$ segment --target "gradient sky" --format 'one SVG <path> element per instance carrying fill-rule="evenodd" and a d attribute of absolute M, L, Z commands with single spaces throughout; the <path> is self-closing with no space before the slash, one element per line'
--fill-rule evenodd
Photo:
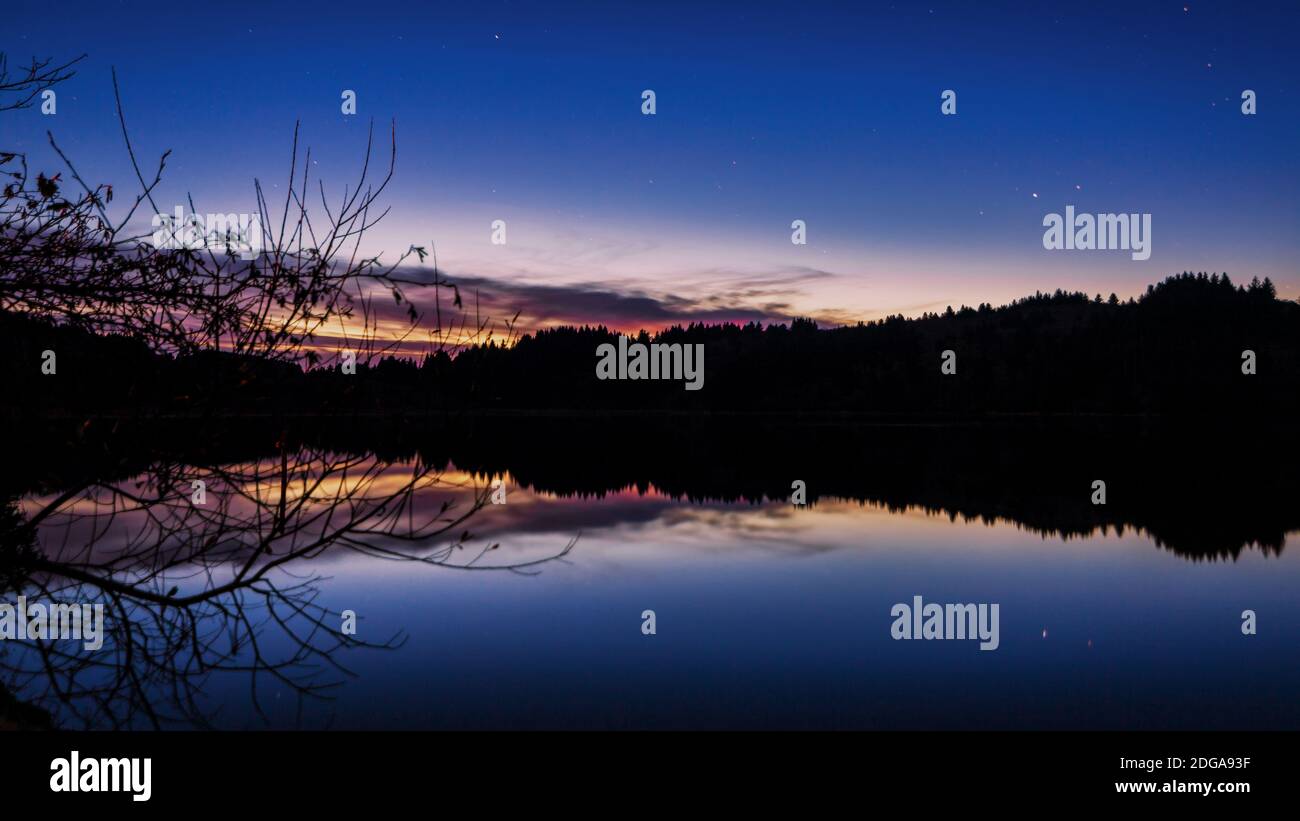
<path fill-rule="evenodd" d="M 687 319 L 784 319 L 797 313 L 843 321 L 1010 299 L 1055 287 L 1132 296 L 1179 270 L 1229 271 L 1238 280 L 1270 275 L 1284 298 L 1300 298 L 1300 51 L 1295 46 L 1300 9 L 1296 4 L 1150 3 L 653 4 L 315 2 L 297 11 L 266 3 L 85 3 L 73 8 L 23 0 L 6 5 L 0 46 L 13 60 L 90 55 L 60 92 L 56 116 L 31 109 L 0 117 L 0 145 L 29 152 L 34 168 L 57 168 L 44 139 L 49 128 L 86 177 L 128 191 L 133 178 L 114 117 L 110 67 L 117 67 L 136 150 L 149 157 L 173 149 L 159 203 L 171 207 L 192 193 L 200 211 L 252 212 L 254 176 L 274 195 L 283 192 L 295 120 L 335 198 L 359 167 L 369 120 L 382 132 L 397 121 L 397 176 L 385 199 L 394 211 L 369 238 L 369 249 L 392 258 L 408 245 L 436 242 L 441 268 L 481 291 L 486 306 L 500 314 L 523 310 L 526 323 L 600 321 L 627 329 Z M 1134 262 L 1125 251 L 1044 251 L 1042 217 L 1070 205 L 1083 212 L 1150 212 L 1153 224 L 1151 259 Z M 1247 88 L 1257 91 L 1259 114 L 1243 116 L 1239 96 Z M 508 221 L 508 246 L 489 243 L 493 219 Z M 340 114 L 341 90 L 358 92 L 358 116 Z M 940 92 L 957 91 L 958 115 L 940 115 Z M 808 245 L 790 244 L 792 219 L 808 222 Z M 641 115 L 641 90 L 656 90 L 657 115 Z"/>

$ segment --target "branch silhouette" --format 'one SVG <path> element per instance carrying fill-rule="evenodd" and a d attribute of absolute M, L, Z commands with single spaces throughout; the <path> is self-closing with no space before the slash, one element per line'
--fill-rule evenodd
<path fill-rule="evenodd" d="M 405 641 L 401 632 L 374 642 L 341 632 L 341 614 L 318 603 L 322 576 L 314 564 L 328 553 L 345 553 L 448 569 L 529 573 L 570 552 L 576 538 L 550 556 L 484 563 L 485 555 L 499 555 L 499 544 L 478 544 L 467 526 L 487 501 L 488 489 L 469 479 L 453 479 L 425 464 L 398 465 L 370 456 L 338 454 L 307 447 L 284 447 L 277 457 L 245 463 L 196 466 L 161 460 L 138 477 L 118 482 L 86 481 L 67 491 L 24 500 L 25 516 L 10 506 L 0 536 L 0 566 L 7 589 L 47 602 L 95 602 L 105 605 L 107 635 L 102 649 L 93 652 L 57 639 L 33 640 L 0 657 L 0 666 L 15 693 L 46 689 L 39 702 L 88 727 L 170 726 L 182 722 L 206 727 L 208 720 L 200 697 L 208 677 L 219 672 L 248 674 L 252 707 L 264 718 L 264 681 L 268 680 L 304 698 L 323 698 L 352 673 L 336 654 L 357 648 L 396 649 Z M 193 501 L 194 482 L 203 482 L 207 505 Z"/>

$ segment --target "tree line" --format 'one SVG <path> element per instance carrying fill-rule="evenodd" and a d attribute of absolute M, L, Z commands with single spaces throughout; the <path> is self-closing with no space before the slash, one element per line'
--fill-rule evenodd
<path fill-rule="evenodd" d="M 599 345 L 617 340 L 618 332 L 604 326 L 546 328 L 504 345 L 493 340 L 454 351 L 443 346 L 419 358 L 390 355 L 363 359 L 350 370 L 335 355 L 329 365 L 302 366 L 281 359 L 213 350 L 162 353 L 126 335 L 107 335 L 12 312 L 0 314 L 0 342 L 8 353 L 0 366 L 25 411 L 125 413 L 153 409 L 303 414 L 346 412 L 391 413 L 477 410 L 564 411 L 568 410 L 823 413 L 924 415 L 1045 413 L 1284 414 L 1300 408 L 1300 304 L 1280 299 L 1268 278 L 1238 286 L 1227 274 L 1183 273 L 1152 285 L 1140 297 L 1122 300 L 1075 292 L 1038 293 L 997 308 L 986 304 L 908 318 L 901 316 L 825 329 L 805 318 L 786 324 L 689 324 L 634 335 L 639 343 L 704 344 L 705 389 L 685 392 L 680 381 L 598 380 L 595 367 Z M 41 355 L 49 349 L 58 352 L 58 376 L 41 373 Z M 951 351 L 951 374 L 942 369 L 945 351 Z"/>

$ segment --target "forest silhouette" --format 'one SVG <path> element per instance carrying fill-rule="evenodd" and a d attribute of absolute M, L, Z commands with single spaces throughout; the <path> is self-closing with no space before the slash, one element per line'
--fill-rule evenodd
<path fill-rule="evenodd" d="M 1250 548 L 1272 556 L 1284 550 L 1287 533 L 1300 528 L 1300 510 L 1293 504 L 1300 485 L 1294 466 L 1300 455 L 1300 433 L 1283 424 L 1095 418 L 909 423 L 871 423 L 768 417 L 728 417 L 468 414 L 427 419 L 324 417 L 289 421 L 265 418 L 122 420 L 40 425 L 14 444 L 0 476 L 0 499 L 55 495 L 88 482 L 116 485 L 166 462 L 208 469 L 275 459 L 285 450 L 364 455 L 387 464 L 417 464 L 436 471 L 465 470 L 486 488 L 495 477 L 555 497 L 596 498 L 627 491 L 659 494 L 691 503 L 790 504 L 793 480 L 804 481 L 812 510 L 824 500 L 843 500 L 983 522 L 1006 521 L 1044 536 L 1074 538 L 1105 530 L 1143 529 L 1157 545 L 1188 559 L 1234 559 Z M 1106 482 L 1107 504 L 1091 504 L 1094 480 Z"/>
<path fill-rule="evenodd" d="M 302 368 L 292 362 L 210 349 L 175 355 L 159 352 L 127 335 L 102 335 L 13 313 L 0 314 L 0 343 L 4 344 L 3 376 L 13 391 L 6 409 L 15 415 L 133 415 L 143 412 L 313 415 L 339 413 L 422 413 L 455 410 L 563 411 L 567 410 L 824 413 L 938 416 L 993 414 L 1066 414 L 1287 415 L 1300 409 L 1300 304 L 1278 299 L 1269 279 L 1236 286 L 1228 276 L 1184 273 L 1149 287 L 1143 296 L 1125 301 L 1065 292 L 1039 293 L 998 308 L 988 305 L 825 329 L 804 318 L 788 324 L 694 324 L 635 335 L 639 343 L 704 344 L 705 389 L 685 392 L 681 380 L 598 380 L 596 349 L 619 335 L 605 326 L 547 328 L 502 345 L 493 340 L 454 351 L 443 346 L 419 359 L 389 355 L 360 361 L 350 374 L 335 355 L 332 365 Z M 58 379 L 41 373 L 42 351 L 58 354 Z M 955 373 L 941 373 L 943 351 L 955 353 Z M 1246 351 L 1253 352 L 1255 373 L 1244 373 Z"/>

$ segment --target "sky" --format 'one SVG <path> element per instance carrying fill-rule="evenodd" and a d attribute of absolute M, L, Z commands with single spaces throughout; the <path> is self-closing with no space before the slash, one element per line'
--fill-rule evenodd
<path fill-rule="evenodd" d="M 833 324 L 1011 299 L 1058 288 L 1129 297 L 1168 275 L 1188 270 L 1272 277 L 1282 298 L 1300 299 L 1300 53 L 1295 44 L 1300 5 L 1187 2 L 1112 3 L 571 3 L 315 2 L 309 5 L 226 2 L 209 5 L 95 2 L 60 6 L 21 0 L 6 5 L 0 43 L 12 62 L 87 54 L 75 77 L 59 88 L 54 115 L 34 108 L 0 117 L 0 146 L 27 152 L 33 168 L 60 168 L 45 139 L 49 130 L 86 178 L 129 192 L 134 178 L 115 117 L 110 70 L 116 68 L 135 149 L 145 159 L 172 150 L 157 200 L 165 210 L 193 198 L 200 212 L 254 211 L 253 179 L 260 179 L 272 200 L 284 194 L 295 122 L 332 202 L 357 175 L 372 121 L 385 149 L 390 123 L 397 129 L 396 175 L 382 202 L 393 210 L 365 239 L 364 249 L 392 261 L 411 244 L 436 247 L 440 269 L 478 296 L 480 309 L 505 318 L 519 311 L 525 329 L 560 323 L 602 323 L 625 330 L 690 321 L 783 321 L 802 314 Z M 1043 218 L 1070 205 L 1079 213 L 1151 213 L 1151 258 L 1138 261 L 1122 250 L 1046 250 Z M 956 115 L 941 114 L 941 93 L 956 91 Z M 356 91 L 356 115 L 341 113 L 343 90 Z M 791 243 L 793 220 L 806 222 L 807 244 Z M 1257 114 L 1241 113 L 1244 89 L 1256 92 Z M 492 221 L 506 222 L 506 244 L 492 244 Z M 655 91 L 655 114 L 642 114 L 642 91 Z"/>

